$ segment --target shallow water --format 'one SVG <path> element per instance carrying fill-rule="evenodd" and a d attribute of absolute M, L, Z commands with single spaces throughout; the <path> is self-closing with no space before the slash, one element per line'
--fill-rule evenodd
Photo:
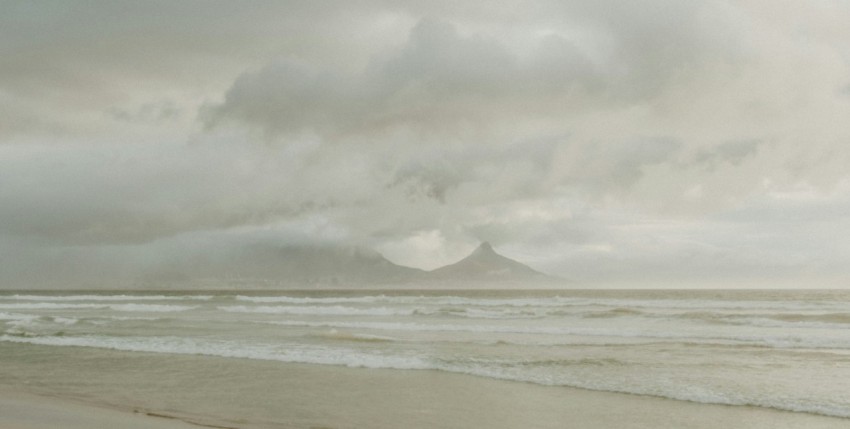
<path fill-rule="evenodd" d="M 0 339 L 6 347 L 18 347 L 20 362 L 46 350 L 72 351 L 84 346 L 87 356 L 108 349 L 129 352 L 204 356 L 362 368 L 434 370 L 529 383 L 628 393 L 715 404 L 750 405 L 850 418 L 850 291 L 600 291 L 379 291 L 152 293 L 3 293 L 0 297 Z M 53 372 L 75 371 L 74 365 L 50 367 Z"/>

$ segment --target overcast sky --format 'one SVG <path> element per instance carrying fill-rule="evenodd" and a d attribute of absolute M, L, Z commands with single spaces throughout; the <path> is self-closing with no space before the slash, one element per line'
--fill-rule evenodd
<path fill-rule="evenodd" d="M 24 1 L 0 1 L 0 287 L 137 275 L 179 254 L 205 254 L 257 243 L 313 244 L 369 247 L 400 264 L 428 269 L 456 261 L 486 239 L 501 253 L 584 286 L 610 285 L 747 287 L 751 286 L 848 287 L 850 266 L 850 3 L 843 0 L 780 1 L 582 0 L 524 1 L 251 1 Z"/>

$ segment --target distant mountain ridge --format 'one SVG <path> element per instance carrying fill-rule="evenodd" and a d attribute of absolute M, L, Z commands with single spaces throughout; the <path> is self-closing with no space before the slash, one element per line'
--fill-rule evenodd
<path fill-rule="evenodd" d="M 488 242 L 484 242 L 466 257 L 455 263 L 431 271 L 427 271 L 395 264 L 376 251 L 357 247 L 264 245 L 246 246 L 238 252 L 201 257 L 195 255 L 184 260 L 177 260 L 146 277 L 140 282 L 152 286 L 163 283 L 183 284 L 187 283 L 205 287 L 253 285 L 261 287 L 347 287 L 431 285 L 478 285 L 516 283 L 556 282 L 561 280 L 537 271 L 517 261 L 498 254 Z"/>

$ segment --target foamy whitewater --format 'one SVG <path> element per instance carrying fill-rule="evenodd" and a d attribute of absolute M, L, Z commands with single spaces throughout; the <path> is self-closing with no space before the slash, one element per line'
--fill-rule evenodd
<path fill-rule="evenodd" d="M 748 405 L 850 418 L 850 293 L 836 291 L 460 291 L 456 292 L 317 292 L 168 294 L 116 293 L 0 294 L 0 340 L 4 343 L 206 356 L 366 368 L 445 371 L 513 381 L 644 395 L 715 404 Z"/>

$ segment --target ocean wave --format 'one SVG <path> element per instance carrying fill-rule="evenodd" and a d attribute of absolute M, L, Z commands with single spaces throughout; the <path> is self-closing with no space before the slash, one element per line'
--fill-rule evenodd
<path fill-rule="evenodd" d="M 802 395 L 798 397 L 787 395 L 771 395 L 756 391 L 744 393 L 740 391 L 709 385 L 697 386 L 676 377 L 661 377 L 653 379 L 631 379 L 620 377 L 588 376 L 587 373 L 595 374 L 597 370 L 590 369 L 583 372 L 564 372 L 554 375 L 548 371 L 522 371 L 523 366 L 535 367 L 534 362 L 530 362 L 526 365 L 513 363 L 499 364 L 489 364 L 478 362 L 472 365 L 452 365 L 435 369 L 509 381 L 518 381 L 549 386 L 560 386 L 607 392 L 632 394 L 708 404 L 762 407 L 788 411 L 809 413 L 835 417 L 850 418 L 850 403 L 834 401 L 828 404 Z M 570 366 L 574 365 L 584 368 L 591 366 L 624 366 L 628 364 L 617 360 L 607 360 L 591 359 L 585 360 L 548 362 L 549 365 Z"/>
<path fill-rule="evenodd" d="M 550 313 L 543 311 L 539 311 L 507 309 L 493 309 L 489 308 L 485 309 L 471 307 L 463 309 L 440 309 L 441 312 L 452 316 L 476 319 L 535 319 L 545 317 Z"/>
<path fill-rule="evenodd" d="M 0 300 L 14 300 L 52 302 L 61 301 L 154 301 L 197 300 L 206 301 L 212 299 L 213 295 L 177 295 L 173 296 L 163 295 L 96 295 L 88 294 L 85 295 L 0 295 Z"/>
<path fill-rule="evenodd" d="M 408 316 L 417 314 L 417 309 L 407 308 L 371 307 L 362 308 L 339 306 L 219 306 L 218 309 L 228 312 L 237 313 L 251 313 L 274 314 L 299 315 L 336 316 Z"/>
<path fill-rule="evenodd" d="M 850 313 L 789 313 L 785 312 L 771 313 L 731 313 L 700 311 L 659 314 L 642 314 L 642 316 L 655 319 L 661 319 L 673 321 L 680 320 L 694 321 L 717 325 L 747 326 L 771 328 L 806 329 L 845 329 L 850 328 Z"/>
<path fill-rule="evenodd" d="M 199 306 L 175 305 L 151 304 L 114 304 L 107 306 L 110 310 L 126 312 L 181 312 L 195 309 Z"/>
<path fill-rule="evenodd" d="M 176 312 L 185 311 L 197 308 L 197 306 L 192 306 L 165 304 L 136 304 L 132 303 L 122 304 L 80 303 L 35 302 L 31 303 L 0 303 L 0 309 L 17 310 L 67 310 L 90 309 L 105 309 L 122 312 Z"/>
<path fill-rule="evenodd" d="M 85 304 L 63 303 L 42 303 L 0 303 L 0 309 L 21 310 L 55 310 L 78 309 L 94 309 L 105 308 L 108 306 L 101 304 Z"/>
<path fill-rule="evenodd" d="M 98 318 L 99 320 L 116 321 L 152 321 L 169 320 L 159 317 L 155 317 L 133 316 L 107 316 Z"/>
<path fill-rule="evenodd" d="M 575 298 L 547 297 L 543 298 L 471 298 L 452 296 L 397 296 L 381 295 L 350 297 L 303 297 L 281 296 L 248 296 L 236 295 L 235 300 L 257 303 L 317 304 L 371 304 L 404 305 L 449 306 L 504 307 L 555 307 L 573 305 L 578 303 Z"/>
<path fill-rule="evenodd" d="M 41 316 L 35 315 L 24 314 L 16 313 L 12 313 L 0 312 L 0 320 L 7 321 L 30 320 L 38 319 Z"/>
<path fill-rule="evenodd" d="M 581 314 L 550 307 L 540 308 L 536 307 L 508 306 L 501 308 L 494 306 L 485 306 L 481 307 L 430 303 L 416 303 L 412 301 L 405 304 L 395 303 L 378 306 L 360 306 L 356 307 L 337 305 L 306 305 L 306 303 L 321 304 L 327 304 L 338 302 L 332 298 L 325 301 L 317 300 L 279 300 L 275 299 L 266 303 L 280 302 L 291 305 L 261 305 L 219 306 L 218 309 L 230 312 L 303 315 L 368 316 L 434 316 L 438 315 L 461 318 L 480 319 L 536 319 L 553 316 L 575 316 Z M 354 300 L 345 302 L 354 304 L 363 302 Z"/>
<path fill-rule="evenodd" d="M 345 331 L 339 331 L 335 329 L 331 329 L 327 331 L 316 333 L 309 335 L 312 337 L 328 340 L 359 342 L 365 342 L 369 343 L 378 342 L 394 342 L 399 340 L 391 337 L 356 333 Z"/>
<path fill-rule="evenodd" d="M 68 326 L 76 324 L 80 321 L 80 319 L 71 317 L 53 317 L 49 319 L 54 323 L 55 323 Z"/>
<path fill-rule="evenodd" d="M 801 320 L 797 321 L 788 321 L 772 317 L 731 317 L 715 322 L 730 325 L 760 327 L 770 328 L 793 329 L 831 330 L 847 330 L 850 326 L 846 323 L 834 323 L 826 322 Z"/>
<path fill-rule="evenodd" d="M 796 314 L 790 313 L 773 315 L 769 317 L 778 320 L 788 322 L 819 322 L 837 324 L 850 324 L 850 312 L 843 312 L 841 313 L 829 313 L 807 314 Z"/>
<path fill-rule="evenodd" d="M 16 313 L 10 313 L 0 312 L 0 321 L 8 328 L 6 332 L 11 333 L 19 333 L 24 332 L 23 329 L 31 327 L 37 323 L 41 317 L 37 315 L 22 314 Z"/>
<path fill-rule="evenodd" d="M 260 304 L 293 304 L 297 305 L 336 304 L 378 304 L 386 306 L 468 307 L 530 307 L 538 309 L 557 308 L 565 315 L 572 315 L 569 309 L 599 311 L 598 315 L 603 318 L 606 310 L 609 316 L 624 315 L 628 312 L 690 310 L 709 311 L 744 311 L 751 310 L 785 312 L 832 312 L 837 315 L 850 315 L 850 303 L 839 301 L 790 301 L 699 299 L 642 299 L 567 297 L 563 296 L 494 298 L 490 297 L 468 297 L 447 295 L 437 296 L 383 295 L 312 297 L 286 296 L 256 296 L 236 295 L 231 298 L 237 301 Z M 159 295 L 127 294 L 102 295 L 96 294 L 71 295 L 0 295 L 0 305 L 9 305 L 3 301 L 33 301 L 47 303 L 54 302 L 165 301 L 193 300 L 208 301 L 214 299 L 214 295 Z"/>
<path fill-rule="evenodd" d="M 349 297 L 302 297 L 280 296 L 248 296 L 238 295 L 233 298 L 238 301 L 243 301 L 257 303 L 277 303 L 300 304 L 329 304 L 352 303 L 367 303 L 390 302 L 396 301 L 391 297 L 383 295 L 375 296 Z"/>
<path fill-rule="evenodd" d="M 404 305 L 396 300 L 392 304 L 397 306 L 389 306 L 389 301 L 382 306 L 361 306 L 357 307 L 326 304 L 341 303 L 360 304 L 367 303 L 376 304 L 380 301 L 392 297 L 328 298 L 257 297 L 236 296 L 237 300 L 268 304 L 273 303 L 284 303 L 292 305 L 221 306 L 217 309 L 230 312 L 305 315 L 358 316 L 424 316 L 443 315 L 455 317 L 489 319 L 504 319 L 537 318 L 544 317 L 546 312 L 506 308 L 502 309 L 439 305 L 426 305 L 422 302 L 417 306 L 412 306 L 416 300 L 406 300 Z M 327 305 L 305 305 L 307 304 L 325 304 Z"/>
<path fill-rule="evenodd" d="M 827 301 L 791 301 L 696 299 L 635 299 L 566 297 L 562 296 L 507 298 L 476 298 L 446 295 L 440 296 L 379 295 L 348 297 L 305 297 L 283 296 L 248 296 L 238 295 L 233 298 L 238 301 L 259 303 L 312 304 L 368 304 L 428 306 L 495 307 L 532 307 L 541 308 L 564 307 L 596 307 L 635 311 L 650 310 L 686 310 L 693 309 L 710 311 L 715 310 L 729 310 L 733 311 L 748 310 L 781 311 L 831 311 L 850 313 L 850 303 Z"/>
<path fill-rule="evenodd" d="M 459 324 L 461 325 L 402 322 L 314 321 L 257 321 L 261 323 L 282 326 L 299 327 L 378 330 L 387 331 L 487 333 L 496 334 L 523 334 L 586 337 L 637 339 L 683 343 L 729 345 L 791 349 L 850 349 L 850 336 L 837 337 L 833 336 L 822 337 L 798 335 L 742 335 L 736 332 L 722 337 L 716 333 L 674 332 L 658 332 L 645 329 L 563 327 L 545 326 L 474 325 Z"/>
<path fill-rule="evenodd" d="M 291 363 L 300 363 L 345 366 L 355 368 L 418 369 L 432 369 L 425 359 L 414 356 L 385 355 L 377 353 L 368 353 L 349 348 L 314 346 L 298 344 L 246 344 L 229 341 L 199 340 L 177 337 L 126 337 L 92 336 L 77 337 L 67 336 L 28 336 L 0 335 L 0 341 L 51 346 L 87 347 L 135 352 L 199 355 L 221 357 L 277 361 Z"/>
<path fill-rule="evenodd" d="M 646 312 L 629 308 L 617 307 L 609 310 L 593 311 L 582 314 L 581 317 L 586 318 L 611 318 L 646 315 Z M 547 315 L 557 315 L 559 316 L 572 315 L 571 313 L 557 312 L 552 312 Z"/>

